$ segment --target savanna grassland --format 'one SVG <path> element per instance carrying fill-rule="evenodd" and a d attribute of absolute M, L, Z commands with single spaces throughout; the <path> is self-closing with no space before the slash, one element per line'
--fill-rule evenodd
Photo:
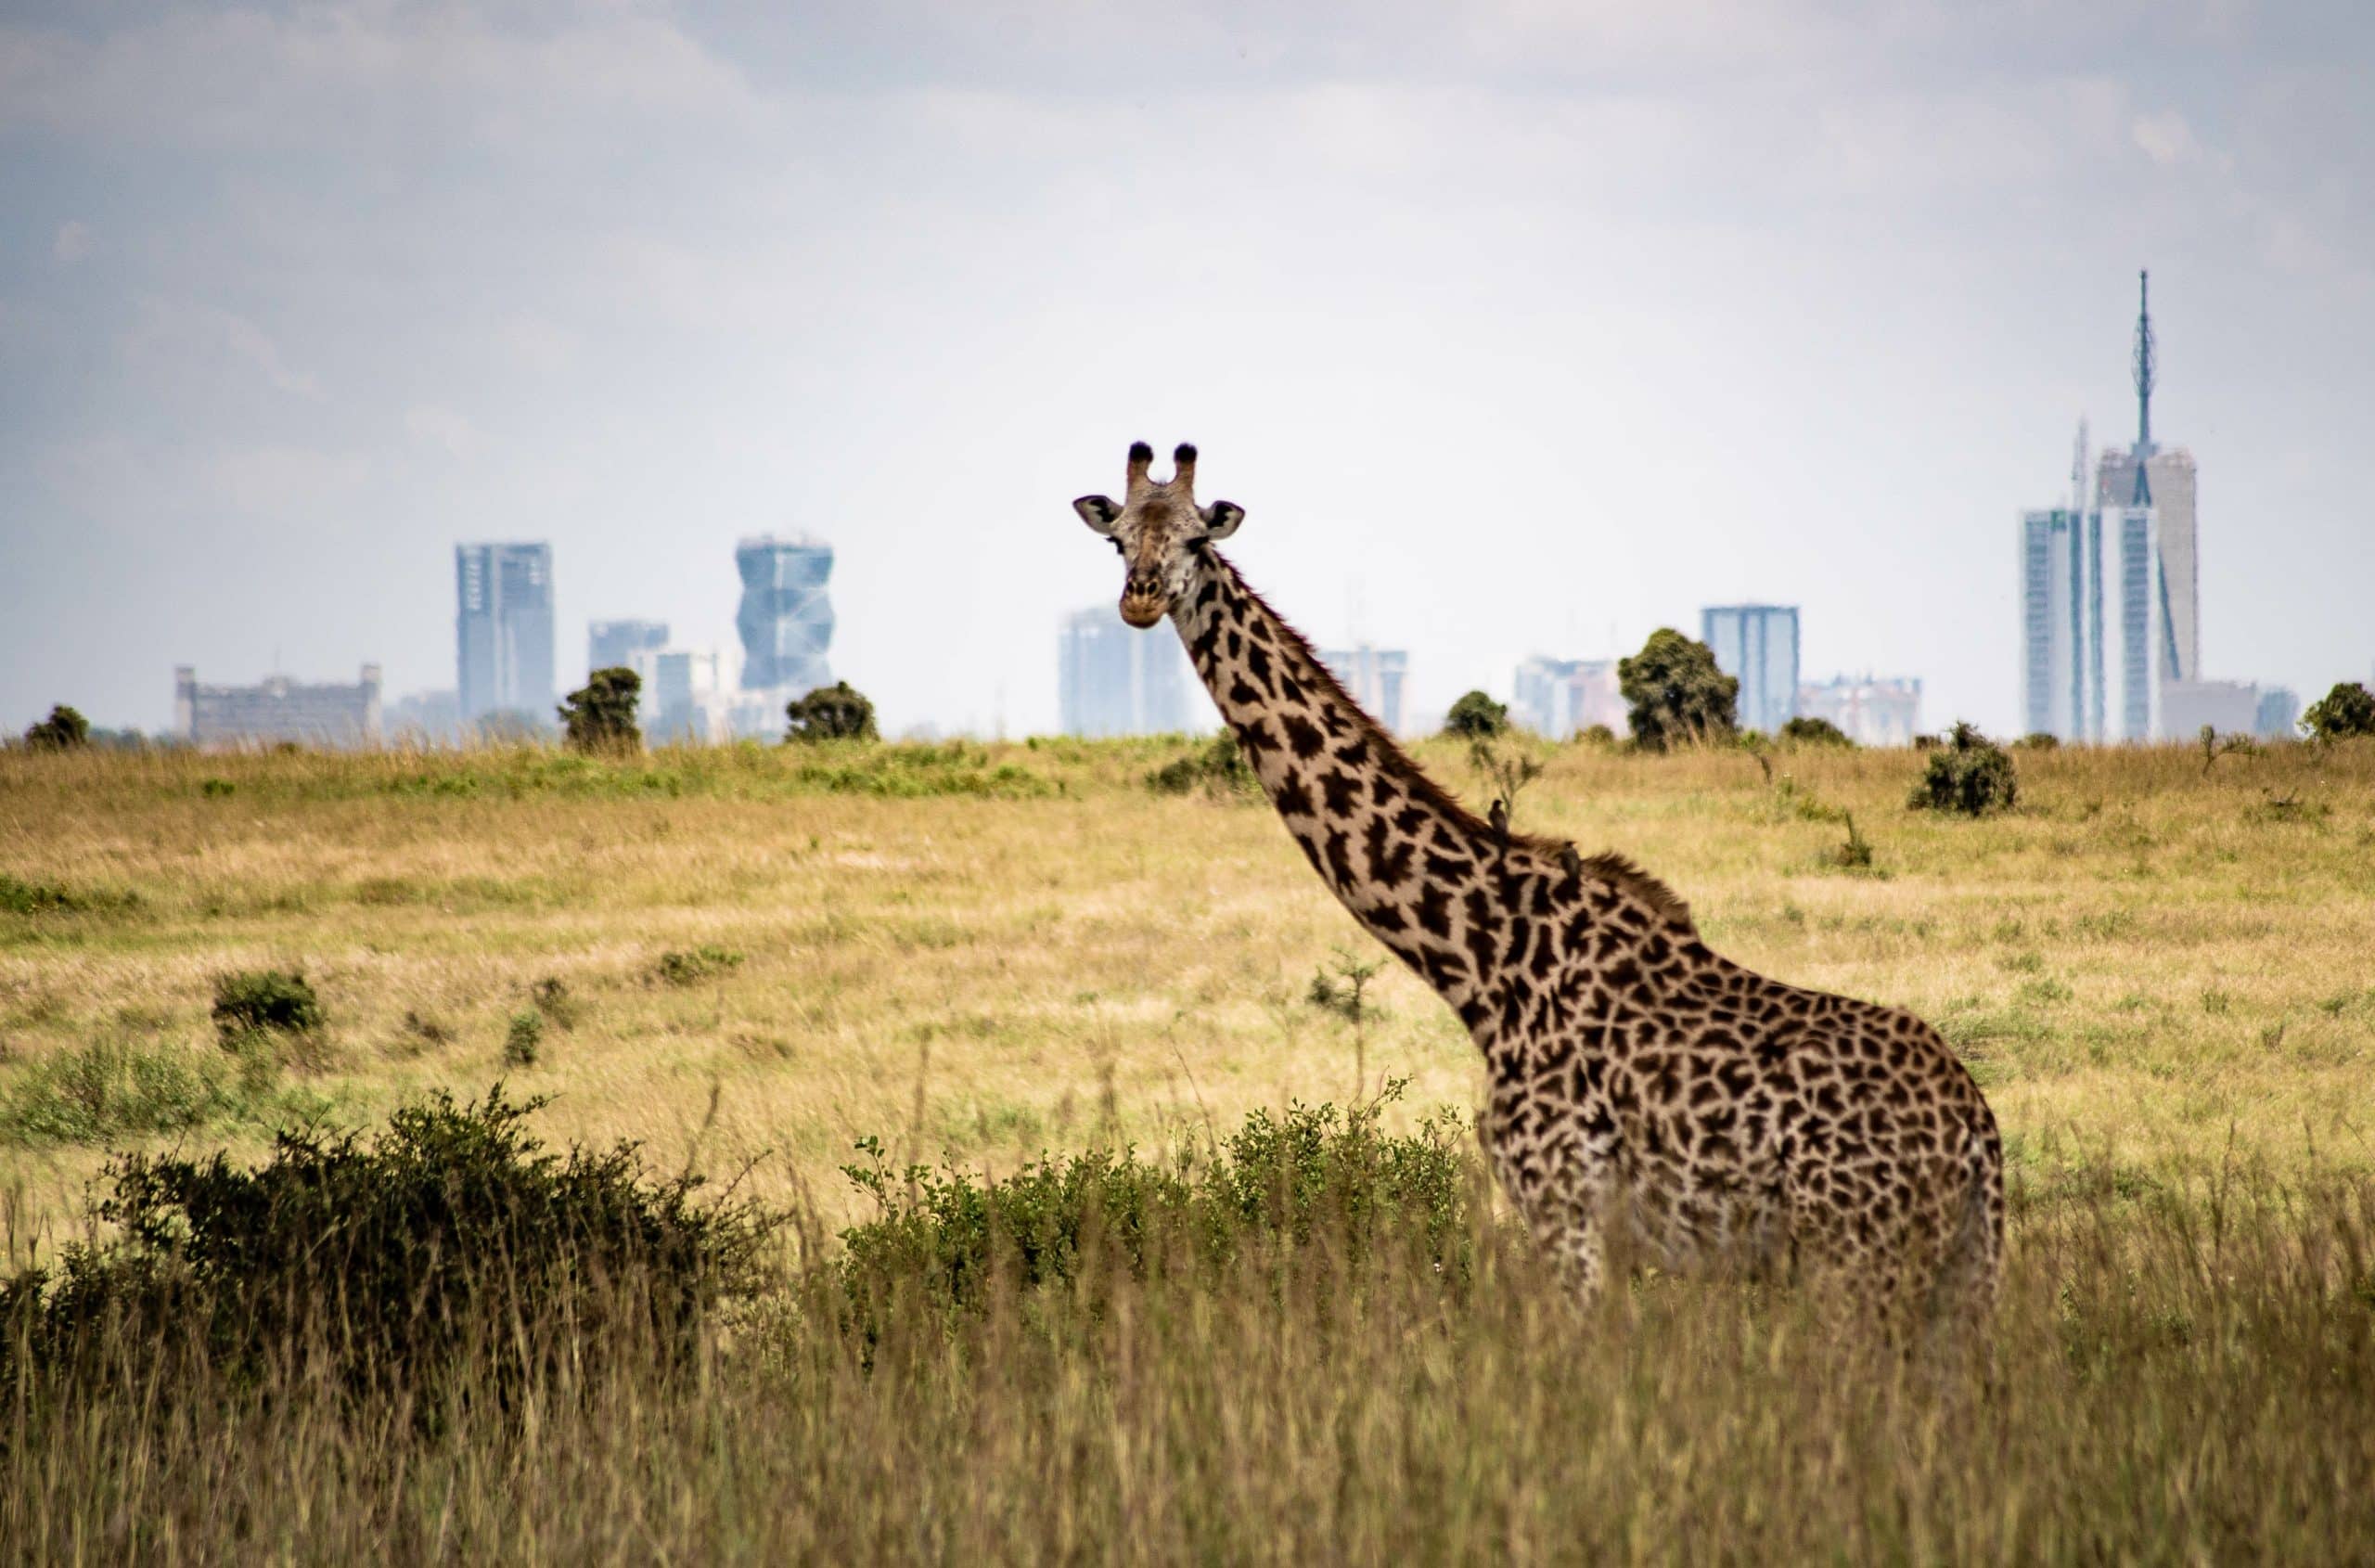
<path fill-rule="evenodd" d="M 533 749 L 430 754 L 0 753 L 0 1229 L 14 1270 L 110 1233 L 92 1211 L 118 1150 L 266 1156 L 276 1128 L 371 1128 L 430 1091 L 549 1096 L 531 1125 L 551 1145 L 636 1139 L 654 1171 L 700 1170 L 794 1219 L 775 1233 L 771 1283 L 722 1304 L 689 1358 L 638 1356 L 634 1338 L 511 1306 L 510 1335 L 592 1336 L 563 1375 L 422 1421 L 417 1391 L 359 1397 L 295 1352 L 266 1373 L 166 1372 L 128 1338 L 96 1382 L 19 1361 L 0 1435 L 0 1541 L 39 1557 L 815 1559 L 2366 1561 L 2375 1540 L 2375 746 L 2019 752 L 2020 806 L 1975 822 L 1907 810 L 1913 752 L 1632 754 L 1561 747 L 1520 800 L 1519 826 L 1630 854 L 1680 891 L 1715 947 L 1777 977 L 1910 1008 L 1937 1024 L 1985 1087 L 2005 1131 L 2014 1208 L 2008 1287 L 1985 1368 L 1941 1374 L 1837 1334 L 1791 1299 L 1652 1279 L 1584 1314 L 1560 1302 L 1477 1176 L 1464 1123 L 1481 1072 L 1464 1032 L 1411 975 L 1380 970 L 1360 1022 L 1312 1000 L 1314 974 L 1379 958 L 1257 800 L 1145 787 L 1185 742 L 687 750 L 605 762 Z M 222 975 L 301 971 L 320 1003 L 319 1027 L 232 1048 L 212 1015 Z M 1037 1171 L 1046 1202 L 1104 1204 L 1066 1252 L 1004 1242 L 984 1183 Z M 1110 1156 L 1058 1193 L 1035 1158 L 1137 1149 L 1119 1208 Z M 1298 1102 L 1372 1109 L 1299 1122 L 1295 1150 L 1242 1143 Z M 988 1237 L 980 1269 L 949 1267 L 952 1215 Z M 1430 743 L 1421 760 L 1464 792 L 1479 788 L 1458 748 Z M 1850 814 L 1871 864 L 1842 864 Z M 1137 1170 L 1189 1184 L 1146 1201 Z M 1182 1239 L 1243 1224 L 1226 1247 Z"/>

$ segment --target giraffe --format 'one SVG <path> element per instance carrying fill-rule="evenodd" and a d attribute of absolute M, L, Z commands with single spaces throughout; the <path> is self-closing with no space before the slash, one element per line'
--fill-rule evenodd
<path fill-rule="evenodd" d="M 1568 1288 L 1586 1303 L 1602 1292 L 1612 1236 L 1636 1258 L 1677 1271 L 1821 1269 L 1846 1282 L 1859 1300 L 1938 1319 L 1985 1315 L 1998 1285 L 2004 1211 L 1999 1134 L 1980 1089 L 1934 1031 L 1906 1012 L 1774 982 L 1716 954 L 1701 939 L 1685 901 L 1627 858 L 1509 830 L 1505 811 L 1482 821 L 1424 773 L 1341 688 L 1313 650 L 1213 547 L 1242 524 L 1241 507 L 1195 501 L 1196 448 L 1181 443 L 1168 482 L 1151 478 L 1152 450 L 1142 441 L 1129 448 L 1124 499 L 1083 495 L 1074 510 L 1123 558 L 1123 620 L 1143 631 L 1167 616 L 1289 832 L 1320 879 L 1365 928 L 1439 994 L 1470 1032 L 1487 1070 L 1476 1132 L 1497 1182 Z"/>

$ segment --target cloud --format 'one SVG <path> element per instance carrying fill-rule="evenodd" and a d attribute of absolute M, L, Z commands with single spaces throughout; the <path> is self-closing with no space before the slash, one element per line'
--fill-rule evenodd
<path fill-rule="evenodd" d="M 2135 143 L 2153 162 L 2166 168 L 2198 160 L 2203 150 L 2184 117 L 2173 109 L 2135 117 L 2130 131 Z"/>
<path fill-rule="evenodd" d="M 69 220 L 60 225 L 54 238 L 52 248 L 52 260 L 60 266 L 71 266 L 90 256 L 93 243 L 91 233 L 87 225 L 80 220 Z"/>

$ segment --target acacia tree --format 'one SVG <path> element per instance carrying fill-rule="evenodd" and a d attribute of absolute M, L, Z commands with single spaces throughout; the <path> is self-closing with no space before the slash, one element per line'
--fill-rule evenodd
<path fill-rule="evenodd" d="M 640 751 L 642 739 L 636 719 L 640 688 L 640 677 L 631 669 L 614 666 L 590 672 L 586 686 L 571 693 L 558 710 L 565 726 L 567 743 L 574 750 L 586 752 L 621 752 Z"/>
<path fill-rule="evenodd" d="M 1670 628 L 1654 630 L 1638 654 L 1619 660 L 1619 688 L 1629 706 L 1629 726 L 1636 743 L 1646 751 L 1663 751 L 1680 741 L 1728 740 L 1736 732 L 1739 681 L 1719 669 L 1710 648 Z"/>
<path fill-rule="evenodd" d="M 867 740 L 879 739 L 872 701 L 842 680 L 830 687 L 815 688 L 787 705 L 787 741 Z"/>
<path fill-rule="evenodd" d="M 2375 734 L 2375 694 L 2357 682 L 2337 683 L 2325 697 L 2310 706 L 2301 716 L 2300 726 L 2317 740 L 2329 741 Z"/>
<path fill-rule="evenodd" d="M 1446 713 L 1444 733 L 1474 741 L 1492 739 L 1508 728 L 1508 706 L 1496 700 L 1481 689 L 1472 689 L 1457 700 Z"/>
<path fill-rule="evenodd" d="M 88 742 L 90 727 L 86 718 L 71 706 L 56 704 L 46 718 L 28 727 L 23 736 L 24 743 L 31 748 L 44 750 L 69 750 L 85 746 Z"/>

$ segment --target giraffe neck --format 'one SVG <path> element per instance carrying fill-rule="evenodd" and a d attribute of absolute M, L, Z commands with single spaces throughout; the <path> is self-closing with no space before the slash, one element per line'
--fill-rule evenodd
<path fill-rule="evenodd" d="M 1193 663 L 1280 816 L 1321 879 L 1368 931 L 1426 979 L 1473 1025 L 1499 957 L 1507 908 L 1524 900 L 1528 883 L 1558 876 L 1541 846 L 1496 832 L 1453 800 L 1404 754 L 1388 733 L 1347 695 L 1304 640 L 1245 585 L 1232 565 L 1207 546 L 1173 617 Z"/>

